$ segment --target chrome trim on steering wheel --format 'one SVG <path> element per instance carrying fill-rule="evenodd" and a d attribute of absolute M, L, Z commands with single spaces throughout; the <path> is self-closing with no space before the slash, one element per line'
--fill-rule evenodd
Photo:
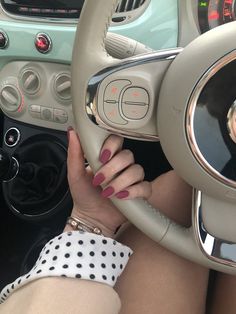
<path fill-rule="evenodd" d="M 200 150 L 196 140 L 194 129 L 194 119 L 197 103 L 202 91 L 211 78 L 220 70 L 225 66 L 236 59 L 236 50 L 234 50 L 223 57 L 210 67 L 204 74 L 200 79 L 195 87 L 189 100 L 189 101 L 186 113 L 186 133 L 190 148 L 194 156 L 203 169 L 207 171 L 210 175 L 222 183 L 235 188 L 236 186 L 236 182 L 224 176 L 211 166 L 210 164 L 204 157 Z"/>
<path fill-rule="evenodd" d="M 236 243 L 231 242 L 223 239 L 215 238 L 213 235 L 209 234 L 204 225 L 202 218 L 202 194 L 199 190 L 194 190 L 193 198 L 194 206 L 193 211 L 194 209 L 193 216 L 194 214 L 193 221 L 193 228 L 195 233 L 196 241 L 204 255 L 211 260 L 215 262 L 233 267 L 236 267 Z"/>
<path fill-rule="evenodd" d="M 154 135 L 148 134 L 141 134 L 137 132 L 130 130 L 126 130 L 113 127 L 107 124 L 100 116 L 98 112 L 98 99 L 97 101 L 99 86 L 104 79 L 110 75 L 118 71 L 132 67 L 152 62 L 159 62 L 163 61 L 172 60 L 184 49 L 182 48 L 175 48 L 173 49 L 160 51 L 136 56 L 125 60 L 117 64 L 112 67 L 109 67 L 94 75 L 89 81 L 87 90 L 86 109 L 87 114 L 90 120 L 97 125 L 102 128 L 109 131 L 109 132 L 119 134 L 117 135 L 125 136 L 136 139 L 141 139 L 151 141 L 159 141 L 159 137 Z"/>

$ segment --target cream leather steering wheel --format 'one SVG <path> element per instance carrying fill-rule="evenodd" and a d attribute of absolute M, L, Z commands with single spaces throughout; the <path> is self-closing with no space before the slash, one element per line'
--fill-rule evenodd
<path fill-rule="evenodd" d="M 128 219 L 151 238 L 178 254 L 191 260 L 211 268 L 229 273 L 236 273 L 236 183 L 233 176 L 235 143 L 233 136 L 236 113 L 233 94 L 234 65 L 236 61 L 236 21 L 214 29 L 197 38 L 184 49 L 178 48 L 143 55 L 119 61 L 107 55 L 104 46 L 104 41 L 111 17 L 117 5 L 117 0 L 86 0 L 79 22 L 75 40 L 72 64 L 72 88 L 74 116 L 84 150 L 90 164 L 95 170 L 99 168 L 98 156 L 102 143 L 111 132 L 130 137 L 150 140 L 160 138 L 161 144 L 166 155 L 175 170 L 194 187 L 193 200 L 193 225 L 189 228 L 185 228 L 175 223 L 166 217 L 157 209 L 152 208 L 148 203 L 142 200 L 122 201 L 116 199 L 112 200 Z M 233 96 L 225 101 L 218 101 L 214 95 L 222 87 L 223 96 L 219 99 L 224 99 L 224 93 L 228 94 L 227 88 Z"/>

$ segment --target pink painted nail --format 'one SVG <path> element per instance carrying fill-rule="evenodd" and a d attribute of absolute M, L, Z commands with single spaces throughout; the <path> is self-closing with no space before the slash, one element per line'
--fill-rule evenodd
<path fill-rule="evenodd" d="M 95 175 L 92 181 L 93 186 L 98 186 L 105 180 L 105 176 L 101 173 L 97 173 L 99 174 Z"/>
<path fill-rule="evenodd" d="M 108 187 L 102 191 L 102 195 L 104 198 L 108 198 L 110 196 L 114 193 L 114 188 L 110 186 Z"/>
<path fill-rule="evenodd" d="M 103 150 L 101 154 L 99 159 L 102 164 L 104 164 L 109 160 L 111 155 L 111 151 L 107 149 Z"/>
<path fill-rule="evenodd" d="M 129 192 L 125 190 L 118 192 L 115 196 L 119 199 L 127 198 L 129 196 Z"/>

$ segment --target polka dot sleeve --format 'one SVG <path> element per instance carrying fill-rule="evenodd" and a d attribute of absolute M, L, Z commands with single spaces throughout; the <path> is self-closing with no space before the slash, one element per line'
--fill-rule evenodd
<path fill-rule="evenodd" d="M 42 250 L 37 261 L 32 269 L 26 274 L 18 278 L 13 282 L 9 284 L 1 291 L 0 298 L 0 303 L 4 302 L 11 293 L 17 289 L 32 281 L 43 277 L 56 276 L 75 278 L 81 279 L 92 280 L 113 286 L 125 267 L 132 252 L 127 246 L 125 246 L 113 239 L 91 233 L 78 231 L 73 231 L 69 232 L 63 233 L 49 241 Z"/>

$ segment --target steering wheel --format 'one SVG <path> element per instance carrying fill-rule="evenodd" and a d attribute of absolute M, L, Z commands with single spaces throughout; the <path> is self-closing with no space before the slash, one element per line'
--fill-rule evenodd
<path fill-rule="evenodd" d="M 87 159 L 94 170 L 99 168 L 98 156 L 102 144 L 109 134 L 113 133 L 132 138 L 148 140 L 160 140 L 163 150 L 176 172 L 193 187 L 192 207 L 193 221 L 191 228 L 186 228 L 172 221 L 144 200 L 112 200 L 122 213 L 135 225 L 148 236 L 165 247 L 184 257 L 207 267 L 232 274 L 236 273 L 236 180 L 234 176 L 236 165 L 234 157 L 236 151 L 235 136 L 236 108 L 235 104 L 236 94 L 234 86 L 236 55 L 235 35 L 236 31 L 236 21 L 216 28 L 200 36 L 183 49 L 179 48 L 154 52 L 122 60 L 112 58 L 105 50 L 104 42 L 111 17 L 117 5 L 118 0 L 87 0 L 84 5 L 77 29 L 72 60 L 72 86 L 73 108 L 76 124 Z"/>

